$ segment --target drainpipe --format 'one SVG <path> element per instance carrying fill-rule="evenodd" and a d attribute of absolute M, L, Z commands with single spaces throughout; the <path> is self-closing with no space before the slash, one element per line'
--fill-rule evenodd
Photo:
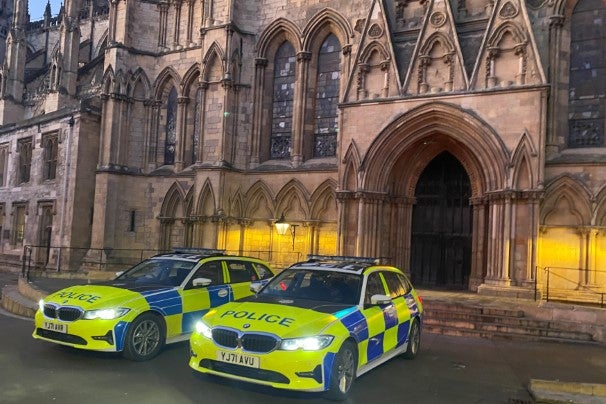
<path fill-rule="evenodd" d="M 68 122 L 69 128 L 66 141 L 66 146 L 63 183 L 63 197 L 60 221 L 59 248 L 56 267 L 58 273 L 61 269 L 62 247 L 64 234 L 66 210 L 67 210 L 67 203 L 70 168 L 71 164 L 71 146 L 73 127 L 75 122 L 73 116 L 71 116 Z"/>

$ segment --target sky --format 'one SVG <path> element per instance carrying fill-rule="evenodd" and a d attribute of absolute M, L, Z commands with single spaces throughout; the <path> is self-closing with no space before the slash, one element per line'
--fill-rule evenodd
<path fill-rule="evenodd" d="M 48 0 L 29 0 L 29 12 L 31 21 L 37 21 L 43 19 L 44 12 L 46 7 Z M 52 16 L 56 16 L 59 12 L 63 0 L 50 0 Z"/>

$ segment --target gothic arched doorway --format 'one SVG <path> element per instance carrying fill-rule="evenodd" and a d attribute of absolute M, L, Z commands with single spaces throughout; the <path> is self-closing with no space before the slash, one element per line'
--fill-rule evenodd
<path fill-rule="evenodd" d="M 412 281 L 416 286 L 436 287 L 452 289 L 467 289 L 471 268 L 472 232 L 472 211 L 469 201 L 471 194 L 470 179 L 460 162 L 451 153 L 443 152 L 430 162 L 421 175 L 415 189 L 416 202 L 413 208 L 411 243 L 411 264 L 410 268 Z"/>

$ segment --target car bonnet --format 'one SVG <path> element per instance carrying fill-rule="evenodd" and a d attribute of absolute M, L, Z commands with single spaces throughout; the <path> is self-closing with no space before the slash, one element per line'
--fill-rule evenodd
<path fill-rule="evenodd" d="M 221 326 L 248 332 L 265 332 L 274 334 L 284 338 L 321 334 L 330 325 L 339 321 L 338 313 L 344 310 L 354 310 L 355 306 L 348 306 L 347 308 L 342 305 L 337 306 L 331 305 L 329 310 L 316 310 L 322 307 L 301 307 L 289 305 L 292 301 L 287 302 L 263 303 L 245 299 L 245 300 L 226 304 L 214 309 L 204 317 L 204 321 L 211 327 Z"/>
<path fill-rule="evenodd" d="M 44 303 L 53 303 L 65 306 L 75 306 L 80 307 L 86 310 L 102 308 L 117 304 L 123 305 L 135 299 L 140 299 L 143 297 L 141 294 L 131 290 L 103 285 L 77 285 L 63 289 L 51 294 L 44 298 Z"/>

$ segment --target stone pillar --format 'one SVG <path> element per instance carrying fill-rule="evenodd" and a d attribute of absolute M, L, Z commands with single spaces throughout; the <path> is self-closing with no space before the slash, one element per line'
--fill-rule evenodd
<path fill-rule="evenodd" d="M 150 170 L 157 168 L 158 164 L 158 153 L 159 131 L 160 110 L 162 106 L 162 101 L 153 101 L 150 108 L 151 116 L 149 117 L 150 123 L 150 130 L 148 156 L 148 166 Z"/>
<path fill-rule="evenodd" d="M 28 21 L 27 6 L 27 1 L 20 0 L 15 2 L 12 25 L 6 41 L 6 55 L 4 67 L 0 69 L 0 125 L 17 122 L 23 118 L 23 108 L 22 103 L 24 96 L 25 67 L 27 54 L 27 42 L 26 33 Z"/>
<path fill-rule="evenodd" d="M 124 133 L 123 99 L 119 94 L 113 93 L 111 94 L 106 94 L 102 96 L 103 104 L 103 111 L 101 127 L 101 134 L 100 157 L 99 166 L 104 167 L 108 167 L 112 164 L 122 164 L 120 159 Z"/>
<path fill-rule="evenodd" d="M 303 163 L 303 142 L 305 123 L 305 118 L 309 68 L 309 62 L 311 59 L 311 52 L 300 52 L 297 56 L 296 83 L 295 86 L 295 96 L 293 108 L 293 121 L 291 145 L 291 162 L 295 168 L 299 166 Z"/>
<path fill-rule="evenodd" d="M 172 49 L 180 49 L 180 34 L 181 18 L 182 4 L 182 0 L 174 0 L 175 12 L 173 26 L 173 32 Z"/>
<path fill-rule="evenodd" d="M 232 114 L 233 112 L 231 107 L 232 96 L 231 98 L 232 83 L 230 79 L 222 79 L 223 97 L 223 112 L 221 122 L 221 135 L 219 149 L 219 164 L 225 164 L 226 162 L 233 163 L 233 159 L 229 159 L 230 141 L 235 142 L 235 141 L 232 137 L 234 133 L 231 125 L 232 119 Z"/>
<path fill-rule="evenodd" d="M 239 251 L 240 255 L 244 253 L 244 249 L 246 233 L 246 229 L 252 225 L 253 221 L 249 219 L 241 219 L 239 220 L 240 228 Z M 273 231 L 270 231 L 270 246 L 273 246 Z M 268 260 L 272 260 L 271 251 L 270 252 L 270 256 L 269 254 Z"/>
<path fill-rule="evenodd" d="M 66 13 L 63 19 L 61 27 L 60 52 L 63 57 L 62 59 L 61 76 L 60 80 L 61 84 L 60 89 L 66 93 L 70 97 L 74 97 L 76 93 L 77 78 L 79 57 L 80 33 L 79 18 L 80 4 L 80 0 L 67 0 L 65 4 Z"/>
<path fill-rule="evenodd" d="M 199 85 L 200 94 L 199 117 L 198 125 L 199 131 L 197 158 L 196 164 L 200 164 L 204 162 L 204 150 L 205 128 L 206 110 L 207 106 L 206 93 L 208 86 L 208 82 L 200 82 Z"/>
<path fill-rule="evenodd" d="M 586 282 L 588 286 L 597 286 L 597 262 L 596 258 L 598 247 L 598 238 L 599 230 L 595 228 L 591 228 L 589 231 L 589 238 L 588 242 L 589 244 L 588 253 L 587 268 L 588 272 L 586 278 Z"/>
<path fill-rule="evenodd" d="M 158 51 L 163 51 L 166 47 L 166 43 L 167 31 L 168 23 L 167 25 L 169 3 L 158 3 L 158 7 L 160 11 L 159 23 L 158 34 Z"/>
<path fill-rule="evenodd" d="M 545 154 L 549 156 L 559 152 L 559 145 L 557 139 L 557 135 L 560 131 L 560 126 L 561 114 L 557 113 L 558 107 L 561 102 L 561 98 L 568 93 L 561 90 L 561 86 L 559 81 L 562 76 L 562 56 L 561 52 L 562 32 L 562 27 L 564 23 L 564 16 L 560 15 L 550 16 L 549 31 L 549 63 L 550 69 L 547 69 L 548 76 L 547 80 L 551 85 L 548 109 L 548 119 L 545 143 Z"/>
<path fill-rule="evenodd" d="M 487 231 L 486 214 L 486 208 L 485 201 L 481 198 L 474 198 L 470 200 L 473 209 L 472 218 L 472 246 L 471 269 L 469 284 L 470 290 L 476 291 L 478 287 L 483 283 L 484 279 L 487 260 L 485 248 Z"/>
<path fill-rule="evenodd" d="M 395 199 L 391 225 L 394 230 L 395 239 L 391 248 L 393 260 L 395 266 L 410 274 L 412 270 L 410 267 L 411 252 L 412 216 L 413 206 L 415 202 L 415 198 L 411 197 L 399 197 Z"/>
<path fill-rule="evenodd" d="M 312 221 L 305 221 L 302 226 L 308 228 L 308 239 L 306 244 L 309 246 L 307 254 L 318 254 L 319 240 L 319 234 L 318 229 L 319 223 Z"/>
<path fill-rule="evenodd" d="M 501 252 L 502 258 L 500 279 L 507 283 L 511 281 L 511 253 L 513 249 L 514 239 L 512 228 L 514 221 L 514 216 L 512 213 L 512 196 L 510 192 L 507 192 L 501 196 L 504 199 L 502 203 L 503 207 L 503 232 L 502 239 L 503 247 Z"/>
<path fill-rule="evenodd" d="M 382 224 L 382 205 L 385 198 L 385 194 L 379 193 L 363 192 L 359 192 L 360 200 L 359 208 L 358 212 L 359 216 L 358 226 L 357 255 L 369 257 L 374 257 L 379 258 L 381 252 L 379 247 L 380 243 L 380 231 Z"/>
<path fill-rule="evenodd" d="M 505 215 L 505 202 L 501 195 L 495 195 L 490 198 L 488 208 L 489 212 L 488 245 L 487 275 L 484 282 L 489 285 L 504 287 L 510 287 L 510 281 L 508 275 L 505 271 L 504 264 L 508 258 L 505 257 L 508 247 L 505 242 L 510 237 L 505 235 L 505 221 L 510 219 L 510 215 Z"/>
<path fill-rule="evenodd" d="M 195 0 L 185 0 L 187 4 L 187 20 L 186 39 L 186 43 L 189 47 L 196 45 L 193 41 L 193 33 L 194 19 L 193 21 L 194 15 L 194 6 Z"/>
<path fill-rule="evenodd" d="M 251 169 L 257 167 L 260 163 L 260 149 L 263 124 L 263 106 L 265 79 L 265 71 L 268 64 L 268 60 L 264 58 L 257 58 L 255 61 L 255 73 L 253 93 L 253 102 L 252 133 L 249 152 Z"/>
<path fill-rule="evenodd" d="M 108 35 L 108 45 L 113 45 L 116 41 L 116 35 L 117 13 L 117 6 L 118 0 L 110 0 L 109 20 Z"/>
<path fill-rule="evenodd" d="M 189 98 L 181 96 L 177 101 L 177 114 L 176 131 L 177 137 L 176 141 L 175 162 L 175 171 L 179 172 L 183 170 L 184 161 L 185 145 L 187 133 L 187 127 L 186 123 Z"/>

